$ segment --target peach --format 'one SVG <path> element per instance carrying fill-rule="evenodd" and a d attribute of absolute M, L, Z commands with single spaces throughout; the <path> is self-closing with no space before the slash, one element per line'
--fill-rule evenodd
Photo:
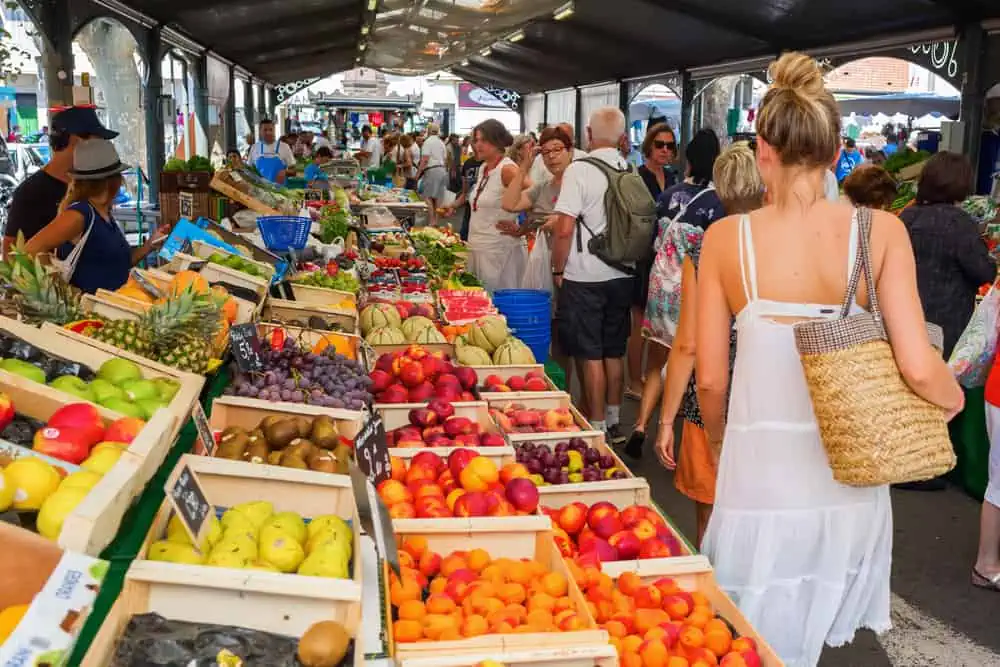
<path fill-rule="evenodd" d="M 587 512 L 587 523 L 593 530 L 597 522 L 604 517 L 611 516 L 619 518 L 619 511 L 612 503 L 605 501 L 601 501 L 592 505 Z"/>
<path fill-rule="evenodd" d="M 416 510 L 413 504 L 409 502 L 399 502 L 389 507 L 389 514 L 392 519 L 400 519 L 415 518 L 417 515 Z"/>
<path fill-rule="evenodd" d="M 420 556 L 420 558 L 417 564 L 419 571 L 427 577 L 433 577 L 437 575 L 440 570 L 442 560 L 439 554 L 428 551 Z"/>
<path fill-rule="evenodd" d="M 395 504 L 404 502 L 408 503 L 413 501 L 413 496 L 411 491 L 400 480 L 388 479 L 379 484 L 377 490 L 380 497 L 390 509 Z"/>
<path fill-rule="evenodd" d="M 401 580 L 393 581 L 390 585 L 390 600 L 393 605 L 397 607 L 401 606 L 404 602 L 412 600 L 419 600 L 421 595 L 421 591 L 417 581 L 411 578 L 405 577 Z"/>
<path fill-rule="evenodd" d="M 476 491 L 471 491 L 461 496 L 455 501 L 453 509 L 455 516 L 466 517 L 480 517 L 487 516 L 489 511 L 489 507 L 486 495 L 484 493 Z"/>
<path fill-rule="evenodd" d="M 405 479 L 406 469 L 406 463 L 401 457 L 390 456 L 391 479 L 398 481 L 402 481 Z"/>
<path fill-rule="evenodd" d="M 486 491 L 493 484 L 499 481 L 499 472 L 495 464 L 490 459 L 480 456 L 471 460 L 461 471 L 459 478 L 459 482 L 463 488 L 469 491 Z"/>
<path fill-rule="evenodd" d="M 399 607 L 397 614 L 400 620 L 410 620 L 421 621 L 426 614 L 426 609 L 423 602 L 419 600 L 406 600 Z"/>
<path fill-rule="evenodd" d="M 518 463 L 508 463 L 500 470 L 499 477 L 502 484 L 506 485 L 512 480 L 518 478 L 528 478 L 530 473 L 524 464 Z"/>
<path fill-rule="evenodd" d="M 414 501 L 417 502 L 423 498 L 439 498 L 443 500 L 445 497 L 442 487 L 432 481 L 422 480 L 416 484 L 412 490 Z"/>
<path fill-rule="evenodd" d="M 513 516 L 518 514 L 518 511 L 513 504 L 504 498 L 500 498 L 496 503 L 492 505 L 488 511 L 488 516 Z"/>
<path fill-rule="evenodd" d="M 671 656 L 671 657 L 667 664 L 667 667 L 689 667 L 690 664 L 687 659 L 681 656 Z"/>
<path fill-rule="evenodd" d="M 642 545 L 637 536 L 631 530 L 621 530 L 611 535 L 608 539 L 609 544 L 615 548 L 618 554 L 620 560 L 635 560 L 639 555 Z"/>
<path fill-rule="evenodd" d="M 456 608 L 456 604 L 454 600 L 446 595 L 442 594 L 432 594 L 425 600 L 425 606 L 428 613 L 433 614 L 451 614 Z"/>
<path fill-rule="evenodd" d="M 707 630 L 704 635 L 705 639 L 705 647 L 709 649 L 717 658 L 721 658 L 729 652 L 732 643 L 732 639 L 728 629 L 724 630 L 720 630 L 716 628 L 712 628 Z"/>
<path fill-rule="evenodd" d="M 732 645 L 732 651 L 737 652 L 750 651 L 757 652 L 757 647 L 756 642 L 753 638 L 744 636 L 734 639 Z"/>
<path fill-rule="evenodd" d="M 669 614 L 671 619 L 676 620 L 681 620 L 686 618 L 693 611 L 693 602 L 690 596 L 682 591 L 666 597 L 663 601 L 663 609 Z"/>
<path fill-rule="evenodd" d="M 586 524 L 588 508 L 583 502 L 574 502 L 559 509 L 558 522 L 561 528 L 571 535 L 575 535 L 579 534 Z"/>
<path fill-rule="evenodd" d="M 399 642 L 406 643 L 419 641 L 423 636 L 423 627 L 422 622 L 417 620 L 402 619 L 394 622 L 393 629 L 394 639 Z"/>
<path fill-rule="evenodd" d="M 622 509 L 619 516 L 626 528 L 630 528 L 636 525 L 644 516 L 643 507 L 639 505 L 632 505 Z"/>
<path fill-rule="evenodd" d="M 643 635 L 653 627 L 669 621 L 667 613 L 660 609 L 637 608 L 634 613 L 636 633 Z"/>
<path fill-rule="evenodd" d="M 656 527 L 652 522 L 645 518 L 643 518 L 633 525 L 632 529 L 641 542 L 643 542 L 656 537 L 657 532 Z"/>
<path fill-rule="evenodd" d="M 421 500 L 415 503 L 416 511 L 417 518 L 447 518 L 453 515 L 444 500 L 437 496 L 432 496 Z"/>
<path fill-rule="evenodd" d="M 662 577 L 653 582 L 653 585 L 660 590 L 664 597 L 681 591 L 681 590 L 674 579 L 667 577 Z"/>
<path fill-rule="evenodd" d="M 704 646 L 704 633 L 698 628 L 691 626 L 685 626 L 681 631 L 679 639 L 680 645 L 687 650 L 696 648 L 700 648 Z"/>
<path fill-rule="evenodd" d="M 642 543 L 639 552 L 639 559 L 662 558 L 668 558 L 673 555 L 669 547 L 659 539 L 653 538 Z"/>
<path fill-rule="evenodd" d="M 660 609 L 662 605 L 662 595 L 656 586 L 641 586 L 636 592 L 634 596 L 637 607 L 641 608 L 656 609 Z"/>
<path fill-rule="evenodd" d="M 640 577 L 635 572 L 626 571 L 621 574 L 616 582 L 619 590 L 626 595 L 631 597 L 635 595 L 638 590 L 644 585 Z"/>
<path fill-rule="evenodd" d="M 426 465 L 411 465 L 407 471 L 405 479 L 406 485 L 412 489 L 414 484 L 421 480 L 426 480 L 430 482 L 436 482 L 438 473 L 434 468 Z"/>
<path fill-rule="evenodd" d="M 413 457 L 410 462 L 410 467 L 421 466 L 425 465 L 431 467 L 435 472 L 435 476 L 445 469 L 446 466 L 444 461 L 438 454 L 426 450 L 422 450 Z"/>
<path fill-rule="evenodd" d="M 466 616 L 461 625 L 461 633 L 463 637 L 474 637 L 486 634 L 490 630 L 486 620 L 483 616 L 476 614 L 472 614 Z"/>
<path fill-rule="evenodd" d="M 446 630 L 455 629 L 455 621 L 450 615 L 434 614 L 428 614 L 423 621 L 423 633 L 425 637 L 434 641 L 440 640 L 441 636 Z"/>
<path fill-rule="evenodd" d="M 666 667 L 668 660 L 670 656 L 666 647 L 662 641 L 658 639 L 645 640 L 639 647 L 639 654 L 642 659 L 643 667 Z"/>

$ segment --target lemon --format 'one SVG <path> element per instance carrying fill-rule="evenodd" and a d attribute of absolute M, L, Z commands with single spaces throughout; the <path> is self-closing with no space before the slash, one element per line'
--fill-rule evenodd
<path fill-rule="evenodd" d="M 92 489 L 102 478 L 102 474 L 87 470 L 81 470 L 72 473 L 62 480 L 58 490 L 70 488 L 75 488 Z"/>
<path fill-rule="evenodd" d="M 54 541 L 58 539 L 64 522 L 67 516 L 82 502 L 89 492 L 89 489 L 71 487 L 65 489 L 61 488 L 47 498 L 42 504 L 36 520 L 36 528 L 42 536 Z"/>
<path fill-rule="evenodd" d="M 115 447 L 110 447 L 92 453 L 81 464 L 81 468 L 99 474 L 103 475 L 112 469 L 122 455 L 122 450 Z"/>
<path fill-rule="evenodd" d="M 34 457 L 17 458 L 4 469 L 5 482 L 14 489 L 12 507 L 16 510 L 36 510 L 40 508 L 45 499 L 54 493 L 59 485 L 61 478 L 57 470 L 46 462 Z"/>

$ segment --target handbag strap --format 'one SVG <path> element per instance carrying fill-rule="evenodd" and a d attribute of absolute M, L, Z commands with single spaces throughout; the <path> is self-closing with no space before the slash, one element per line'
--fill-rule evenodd
<path fill-rule="evenodd" d="M 885 335 L 884 323 L 879 305 L 872 264 L 871 251 L 871 239 L 872 213 L 870 208 L 855 208 L 855 215 L 858 226 L 858 252 L 842 305 L 841 318 L 846 318 L 855 299 L 861 276 L 864 275 L 865 279 L 870 312 L 878 326 L 881 334 Z"/>

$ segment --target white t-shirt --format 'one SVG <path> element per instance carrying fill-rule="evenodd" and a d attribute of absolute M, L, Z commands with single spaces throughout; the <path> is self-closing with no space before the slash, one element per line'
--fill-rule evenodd
<path fill-rule="evenodd" d="M 314 138 L 313 148 L 315 152 L 315 150 L 321 147 L 331 148 L 331 142 L 323 135 L 317 134 Z"/>
<path fill-rule="evenodd" d="M 440 166 L 445 166 L 447 152 L 443 141 L 437 135 L 431 135 L 425 140 L 421 150 L 421 157 L 428 157 L 426 168 Z"/>
<path fill-rule="evenodd" d="M 532 183 L 539 183 L 552 179 L 552 174 L 545 165 L 541 153 L 534 158 L 529 175 Z M 578 148 L 573 148 L 573 161 L 577 160 L 587 156 L 586 152 Z"/>
<path fill-rule="evenodd" d="M 366 161 L 362 161 L 361 165 L 363 169 L 376 168 L 380 167 L 382 156 L 382 143 L 379 138 L 372 136 L 368 140 L 363 142 L 360 150 L 370 153 L 370 157 Z"/>
<path fill-rule="evenodd" d="M 575 218 L 582 215 L 585 223 L 594 234 L 599 234 L 607 228 L 607 221 L 604 200 L 608 185 L 607 179 L 597 167 L 586 163 L 573 161 L 567 168 L 563 175 L 561 190 L 554 211 Z M 577 221 L 570 242 L 570 251 L 564 271 L 564 279 L 576 282 L 604 282 L 620 278 L 626 278 L 630 275 L 611 267 L 590 253 L 586 247 L 591 234 Z M 602 148 L 590 152 L 589 157 L 600 159 L 619 169 L 626 169 L 629 165 L 616 148 Z M 577 251 L 577 233 L 582 243 L 582 251 Z"/>
<path fill-rule="evenodd" d="M 253 144 L 250 150 L 248 158 L 249 162 L 252 166 L 261 155 L 272 155 L 276 152 L 278 157 L 282 159 L 286 166 L 293 166 L 297 163 L 292 150 L 285 142 L 276 141 L 277 149 L 275 149 L 275 144 L 266 145 L 259 141 Z M 264 149 L 262 152 L 262 145 Z"/>

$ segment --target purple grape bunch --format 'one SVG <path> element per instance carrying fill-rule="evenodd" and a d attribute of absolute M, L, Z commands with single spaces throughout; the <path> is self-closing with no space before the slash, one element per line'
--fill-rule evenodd
<path fill-rule="evenodd" d="M 619 467 L 614 457 L 609 454 L 604 454 L 597 448 L 589 445 L 581 438 L 572 438 L 567 441 L 557 443 L 552 449 L 545 443 L 525 442 L 517 445 L 516 461 L 523 464 L 532 475 L 539 475 L 544 482 L 555 485 L 577 482 L 588 482 L 609 479 L 619 479 L 628 477 L 628 473 Z M 569 452 L 575 452 L 580 455 L 573 460 Z"/>
<path fill-rule="evenodd" d="M 236 372 L 230 386 L 225 390 L 225 394 L 271 401 L 301 403 L 339 409 L 359 410 L 373 401 L 369 391 L 371 380 L 360 361 L 352 360 L 328 347 L 318 354 L 302 349 L 295 341 L 286 340 L 282 348 L 278 351 L 268 347 L 262 350 L 263 371 L 251 373 Z"/>

